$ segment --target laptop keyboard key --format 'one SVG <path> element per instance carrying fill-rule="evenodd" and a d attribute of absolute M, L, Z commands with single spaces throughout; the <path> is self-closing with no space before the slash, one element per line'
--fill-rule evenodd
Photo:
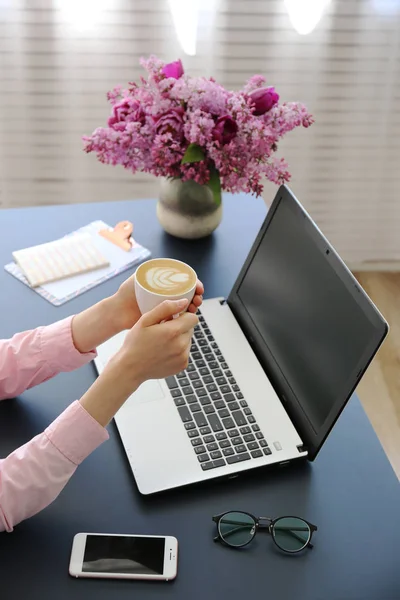
<path fill-rule="evenodd" d="M 245 460 L 250 460 L 250 454 L 247 452 L 246 452 L 238 455 L 240 459 L 240 462 L 247 461 Z"/>
<path fill-rule="evenodd" d="M 227 439 L 227 434 L 224 432 L 219 432 L 218 434 L 217 432 L 215 436 L 217 440 L 223 440 Z"/>
<path fill-rule="evenodd" d="M 267 447 L 263 449 L 264 454 L 267 455 L 271 455 L 272 453 L 269 447 Z"/>
<path fill-rule="evenodd" d="M 197 352 L 192 353 L 192 358 L 196 361 L 200 360 L 202 359 L 202 355 L 199 351 L 195 351 Z"/>
<path fill-rule="evenodd" d="M 172 397 L 175 398 L 182 396 L 182 393 L 180 389 L 172 389 L 171 392 Z"/>
<path fill-rule="evenodd" d="M 255 423 L 255 419 L 253 415 L 249 415 L 251 416 L 248 416 L 248 422 L 251 423 Z"/>
<path fill-rule="evenodd" d="M 267 441 L 264 439 L 260 439 L 259 441 L 259 445 L 263 448 L 268 446 Z"/>
<path fill-rule="evenodd" d="M 187 372 L 188 373 L 195 372 L 195 366 L 193 364 L 189 364 L 186 370 Z"/>
<path fill-rule="evenodd" d="M 204 360 L 202 359 L 200 360 L 196 360 L 196 366 L 200 369 L 206 366 L 206 364 Z"/>
<path fill-rule="evenodd" d="M 240 456 L 238 455 L 234 455 L 232 456 L 228 456 L 226 459 L 227 463 L 229 464 L 233 464 L 241 462 L 240 461 Z"/>
<path fill-rule="evenodd" d="M 207 367 L 203 367 L 199 369 L 200 375 L 203 376 L 208 376 L 210 373 L 209 369 Z"/>
<path fill-rule="evenodd" d="M 237 445 L 235 448 L 236 452 L 239 453 L 246 452 L 246 448 L 245 445 L 241 444 L 243 445 Z"/>
<path fill-rule="evenodd" d="M 205 360 L 209 363 L 214 361 L 215 359 L 213 355 L 214 354 L 208 354 L 204 356 Z"/>
<path fill-rule="evenodd" d="M 237 426 L 243 426 L 247 424 L 247 421 L 245 417 L 241 411 L 239 410 L 232 412 L 232 415 L 235 420 Z"/>
<path fill-rule="evenodd" d="M 215 409 L 213 405 L 212 406 L 211 404 L 204 407 L 204 412 L 207 414 L 215 413 Z"/>
<path fill-rule="evenodd" d="M 165 380 L 168 386 L 171 390 L 178 387 L 178 384 L 175 377 L 173 376 L 169 377 L 167 377 L 166 380 Z"/>
<path fill-rule="evenodd" d="M 218 355 L 217 358 L 217 359 L 220 363 L 224 363 L 225 365 L 225 360 L 223 356 L 222 355 Z"/>
<path fill-rule="evenodd" d="M 202 441 L 200 437 L 193 439 L 191 441 L 192 446 L 197 446 L 202 445 L 203 442 Z"/>
<path fill-rule="evenodd" d="M 212 383 L 207 385 L 207 388 L 209 392 L 214 392 L 218 390 L 218 389 L 215 383 Z"/>
<path fill-rule="evenodd" d="M 232 387 L 233 391 L 235 392 L 239 392 L 240 390 L 239 386 L 237 384 L 233 384 Z"/>
<path fill-rule="evenodd" d="M 234 437 L 238 437 L 239 435 L 239 433 L 237 429 L 233 429 L 233 430 L 228 431 L 228 434 L 230 438 Z"/>
<path fill-rule="evenodd" d="M 248 407 L 244 408 L 244 411 L 243 411 L 245 415 L 251 415 L 252 413 L 251 409 Z"/>
<path fill-rule="evenodd" d="M 225 394 L 229 394 L 231 390 L 230 391 L 230 387 L 227 385 L 222 385 L 220 388 L 221 393 L 225 395 Z"/>
<path fill-rule="evenodd" d="M 235 385 L 236 383 L 236 381 L 234 377 L 229 377 L 229 382 L 231 385 Z"/>
<path fill-rule="evenodd" d="M 197 399 L 195 395 L 188 395 L 190 396 L 186 396 L 186 399 L 187 403 L 191 404 L 192 403 L 197 402 Z"/>
<path fill-rule="evenodd" d="M 209 461 L 209 455 L 207 454 L 202 454 L 197 456 L 198 460 L 201 464 L 201 462 Z"/>
<path fill-rule="evenodd" d="M 250 434 L 251 432 L 251 428 L 249 426 L 245 426 L 240 428 L 240 432 L 244 435 L 246 434 Z"/>
<path fill-rule="evenodd" d="M 261 451 L 261 450 L 258 449 L 253 451 L 252 450 L 251 454 L 253 458 L 255 458 L 262 457 L 263 455 Z"/>
<path fill-rule="evenodd" d="M 227 381 L 224 377 L 218 377 L 216 380 L 216 381 L 219 386 L 224 385 L 228 382 Z"/>
<path fill-rule="evenodd" d="M 197 429 L 193 429 L 188 431 L 188 437 L 191 438 L 195 438 L 199 436 L 199 433 Z"/>
<path fill-rule="evenodd" d="M 207 376 L 203 376 L 203 381 L 206 385 L 210 384 L 214 384 L 213 379 L 211 375 L 205 375 Z"/>
<path fill-rule="evenodd" d="M 247 442 L 253 442 L 255 440 L 255 436 L 254 435 L 250 433 L 251 434 L 244 435 L 244 441 Z"/>
<path fill-rule="evenodd" d="M 248 443 L 247 446 L 249 450 L 257 450 L 259 447 L 258 443 L 255 441 Z"/>
<path fill-rule="evenodd" d="M 201 348 L 208 345 L 206 340 L 202 334 L 202 339 L 198 339 L 197 343 L 200 348 Z"/>
<path fill-rule="evenodd" d="M 199 379 L 199 375 L 198 373 L 194 371 L 194 372 L 189 373 L 189 377 L 191 381 Z"/>
<path fill-rule="evenodd" d="M 223 375 L 223 372 L 218 368 L 213 371 L 213 374 L 215 378 L 220 377 L 224 376 Z"/>
<path fill-rule="evenodd" d="M 202 435 L 206 435 L 211 434 L 211 430 L 207 425 L 206 427 L 202 427 L 200 430 L 200 434 Z"/>
<path fill-rule="evenodd" d="M 238 410 L 240 408 L 238 403 L 235 401 L 231 403 L 230 402 L 229 406 L 232 412 L 233 411 Z"/>
<path fill-rule="evenodd" d="M 218 444 L 216 442 L 212 442 L 207 444 L 207 450 L 211 452 L 211 451 L 215 451 L 218 450 Z M 216 458 L 218 458 L 217 456 Z"/>
<path fill-rule="evenodd" d="M 211 451 L 210 454 L 210 458 L 214 460 L 222 457 L 222 453 L 218 450 L 214 451 Z"/>
<path fill-rule="evenodd" d="M 209 363 L 208 364 L 210 369 L 213 370 L 214 370 L 219 368 L 219 366 L 218 362 L 214 361 Z"/>
<path fill-rule="evenodd" d="M 219 442 L 219 446 L 222 448 L 226 448 L 231 447 L 230 441 L 227 439 L 226 439 Z"/>
<path fill-rule="evenodd" d="M 243 441 L 241 437 L 235 437 L 231 439 L 232 444 L 236 446 L 236 445 L 243 444 Z"/>
<path fill-rule="evenodd" d="M 224 408 L 218 411 L 218 413 L 220 418 L 222 419 L 226 418 L 230 416 L 230 413 L 228 409 L 226 408 Z"/>
<path fill-rule="evenodd" d="M 212 392 L 211 395 L 211 399 L 214 401 L 222 399 L 222 397 L 220 393 L 218 392 Z"/>
<path fill-rule="evenodd" d="M 224 459 L 222 458 L 220 458 L 216 460 L 213 460 L 213 466 L 216 467 L 221 467 L 226 465 L 226 463 Z"/>
<path fill-rule="evenodd" d="M 194 429 L 196 426 L 194 422 L 188 422 L 190 423 L 185 423 L 184 427 L 185 427 L 186 430 Z"/>
<path fill-rule="evenodd" d="M 223 453 L 225 456 L 229 456 L 234 455 L 234 451 L 233 448 L 230 447 L 228 448 L 223 449 Z"/>
<path fill-rule="evenodd" d="M 244 398 L 243 394 L 240 392 L 236 393 L 237 400 L 238 399 L 240 400 Z"/>
<path fill-rule="evenodd" d="M 227 364 L 227 363 L 224 362 L 222 363 L 221 364 L 222 369 L 227 370 L 229 368 Z"/>
<path fill-rule="evenodd" d="M 198 427 L 200 428 L 208 426 L 208 422 L 203 412 L 202 411 L 194 414 L 193 417 Z"/>
<path fill-rule="evenodd" d="M 219 401 L 215 401 L 214 404 L 215 408 L 218 410 L 225 408 L 226 406 L 225 402 L 222 400 L 217 400 Z"/>
<path fill-rule="evenodd" d="M 259 428 L 258 424 L 254 424 L 253 426 L 252 424 L 252 429 L 255 433 L 256 432 L 260 431 L 260 426 Z"/>
<path fill-rule="evenodd" d="M 227 429 L 230 429 L 236 426 L 232 418 L 230 417 L 229 417 L 223 420 L 224 427 Z"/>
<path fill-rule="evenodd" d="M 194 392 L 192 388 L 193 387 L 188 386 L 183 388 L 182 387 L 182 392 L 183 392 L 185 396 L 192 395 Z"/>
<path fill-rule="evenodd" d="M 264 436 L 262 432 L 261 431 L 257 431 L 259 432 L 256 432 L 256 438 L 260 440 L 264 438 Z"/>
<path fill-rule="evenodd" d="M 209 461 L 211 462 L 205 462 L 201 463 L 201 468 L 204 470 L 202 471 L 206 471 L 214 468 L 213 462 Z"/>
<path fill-rule="evenodd" d="M 208 396 L 202 396 L 204 397 L 200 397 L 200 402 L 202 406 L 210 405 L 211 403 L 211 401 Z"/>
<path fill-rule="evenodd" d="M 215 432 L 222 431 L 223 429 L 222 425 L 220 420 L 216 414 L 210 414 L 212 415 L 208 415 L 208 420 L 213 431 Z"/>
<path fill-rule="evenodd" d="M 186 400 L 182 397 L 177 397 L 179 398 L 175 398 L 174 401 L 176 406 L 181 406 L 186 404 L 185 401 Z"/>
<path fill-rule="evenodd" d="M 215 442 L 215 438 L 214 436 L 210 434 L 210 435 L 205 436 L 204 438 L 204 442 L 207 444 L 214 442 Z"/>
<path fill-rule="evenodd" d="M 184 378 L 186 378 L 186 374 L 185 371 L 182 371 L 180 372 L 175 376 L 179 379 L 177 380 Z"/>
<path fill-rule="evenodd" d="M 194 450 L 197 455 L 201 454 L 206 453 L 206 449 L 204 445 L 200 445 L 202 446 L 198 446 L 194 447 Z"/>
<path fill-rule="evenodd" d="M 196 403 L 190 405 L 190 409 L 192 412 L 192 413 L 201 411 L 201 407 L 200 404 Z"/>
<path fill-rule="evenodd" d="M 186 406 L 181 406 L 183 407 L 178 407 L 178 411 L 183 422 L 185 423 L 189 421 L 192 421 L 193 419 L 188 407 Z"/>
<path fill-rule="evenodd" d="M 198 397 L 206 396 L 207 394 L 207 392 L 205 388 L 203 387 L 204 388 L 196 389 L 196 393 Z"/>
<path fill-rule="evenodd" d="M 224 398 L 226 402 L 231 402 L 235 401 L 235 398 L 233 394 L 231 393 L 227 393 L 229 394 L 225 394 Z"/>
<path fill-rule="evenodd" d="M 241 400 L 240 403 L 241 407 L 245 408 L 246 407 L 248 406 L 247 402 L 245 400 Z"/>

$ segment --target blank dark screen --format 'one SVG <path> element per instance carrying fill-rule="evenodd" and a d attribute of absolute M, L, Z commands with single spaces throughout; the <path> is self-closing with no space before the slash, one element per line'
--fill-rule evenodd
<path fill-rule="evenodd" d="M 292 390 L 315 431 L 322 426 L 335 402 L 343 393 L 362 356 L 371 337 L 371 323 L 350 292 L 330 264 L 331 256 L 325 254 L 325 248 L 320 249 L 307 231 L 311 224 L 285 201 L 281 201 L 268 227 L 238 290 L 238 295 L 260 335 L 272 354 L 282 374 Z"/>
<path fill-rule="evenodd" d="M 105 536 L 91 535 L 87 537 L 82 568 L 82 572 L 107 573 L 126 573 L 138 575 L 152 575 L 163 574 L 165 538 L 157 538 L 114 536 Z"/>

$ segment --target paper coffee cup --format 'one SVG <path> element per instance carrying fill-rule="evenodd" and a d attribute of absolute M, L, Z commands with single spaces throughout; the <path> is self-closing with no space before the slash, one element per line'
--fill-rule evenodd
<path fill-rule="evenodd" d="M 183 262 L 173 259 L 163 258 L 161 259 L 151 259 L 141 264 L 137 269 L 134 276 L 136 298 L 139 309 L 142 314 L 148 312 L 166 300 L 177 300 L 184 299 L 188 300 L 189 305 L 193 298 L 195 293 L 197 282 L 197 274 L 190 266 Z"/>

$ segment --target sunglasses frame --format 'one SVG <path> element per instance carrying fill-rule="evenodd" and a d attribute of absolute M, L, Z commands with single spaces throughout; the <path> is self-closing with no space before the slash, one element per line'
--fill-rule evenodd
<path fill-rule="evenodd" d="M 292 515 L 285 515 L 274 518 L 266 517 L 257 517 L 248 512 L 240 510 L 230 510 L 212 517 L 212 521 L 216 523 L 218 534 L 214 539 L 214 542 L 219 542 L 229 547 L 238 549 L 246 546 L 252 542 L 256 535 L 259 529 L 265 529 L 271 536 L 275 544 L 280 550 L 289 554 L 295 554 L 303 551 L 307 546 L 310 550 L 314 547 L 311 541 L 314 532 L 318 530 L 317 526 L 309 522 L 304 518 Z M 275 538 L 274 527 L 277 522 L 284 518 L 290 518 L 299 519 L 308 525 L 310 532 L 308 541 L 298 550 L 287 550 L 281 547 L 277 542 Z M 238 546 L 230 544 L 221 536 L 220 525 L 221 519 L 226 515 L 232 513 L 239 513 L 252 518 L 255 524 L 255 531 L 251 539 L 247 542 Z"/>

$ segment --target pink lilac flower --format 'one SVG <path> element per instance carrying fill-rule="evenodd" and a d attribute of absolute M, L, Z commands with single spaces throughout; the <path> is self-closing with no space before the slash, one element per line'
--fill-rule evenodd
<path fill-rule="evenodd" d="M 178 60 L 167 64 L 162 68 L 162 72 L 165 76 L 167 78 L 179 79 L 183 74 L 184 72 L 183 66 L 181 61 L 180 59 Z"/>
<path fill-rule="evenodd" d="M 266 87 L 263 75 L 254 75 L 240 92 L 228 91 L 211 78 L 191 77 L 184 73 L 180 61 L 167 65 L 153 55 L 146 60 L 140 61 L 148 76 L 130 84 L 128 90 L 118 86 L 108 93 L 107 97 L 113 108 L 107 127 L 99 127 L 90 135 L 83 138 L 85 152 L 95 152 L 99 161 L 110 165 L 120 165 L 134 173 L 141 171 L 160 176 L 193 180 L 202 185 L 209 182 L 211 170 L 218 171 L 223 189 L 232 192 L 243 191 L 258 195 L 263 191 L 262 180 L 266 178 L 278 184 L 288 181 L 290 176 L 286 162 L 275 155 L 279 140 L 287 133 L 299 126 L 309 127 L 314 121 L 304 105 L 294 102 L 280 104 L 278 95 L 273 87 Z M 181 164 L 189 144 L 198 144 L 205 158 L 199 162 Z"/>

